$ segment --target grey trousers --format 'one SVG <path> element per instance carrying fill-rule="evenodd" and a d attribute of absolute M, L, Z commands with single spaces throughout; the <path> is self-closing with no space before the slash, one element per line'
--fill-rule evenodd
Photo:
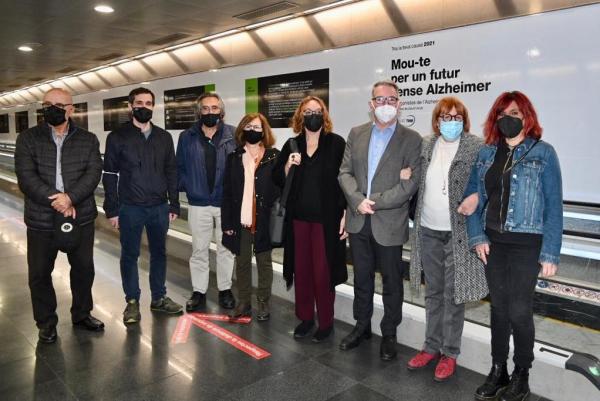
<path fill-rule="evenodd" d="M 452 233 L 448 231 L 438 231 L 421 226 L 421 258 L 425 279 L 426 339 L 423 348 L 426 352 L 433 354 L 440 352 L 449 357 L 455 358 L 459 355 L 464 321 L 465 305 L 454 303 L 455 271 L 452 243 Z"/>

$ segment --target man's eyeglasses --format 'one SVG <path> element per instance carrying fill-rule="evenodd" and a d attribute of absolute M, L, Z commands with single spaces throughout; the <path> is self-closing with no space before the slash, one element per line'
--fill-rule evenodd
<path fill-rule="evenodd" d="M 53 106 L 53 105 L 62 109 L 64 109 L 68 106 L 71 106 L 72 104 L 53 103 L 49 102 L 43 102 L 42 104 L 42 108 L 47 108 Z"/>
<path fill-rule="evenodd" d="M 372 98 L 372 101 L 377 105 L 382 105 L 386 104 L 394 106 L 398 103 L 399 100 L 398 97 L 392 96 L 377 96 Z"/>
<path fill-rule="evenodd" d="M 455 121 L 462 122 L 463 120 L 463 116 L 459 114 L 455 115 L 445 114 L 443 114 L 439 116 L 439 119 L 445 122 L 448 122 L 453 120 Z"/>
<path fill-rule="evenodd" d="M 203 106 L 201 107 L 201 111 L 206 114 L 211 113 L 211 112 L 215 114 L 218 113 L 220 113 L 220 107 L 215 105 L 216 106 Z"/>

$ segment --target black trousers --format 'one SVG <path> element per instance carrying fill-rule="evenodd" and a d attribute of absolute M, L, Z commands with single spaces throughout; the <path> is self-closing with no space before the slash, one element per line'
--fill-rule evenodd
<path fill-rule="evenodd" d="M 32 302 L 34 318 L 39 328 L 57 325 L 58 319 L 56 312 L 57 303 L 51 275 L 53 270 L 58 251 L 53 242 L 53 232 L 35 230 L 27 228 L 27 253 L 29 284 Z M 67 254 L 70 265 L 70 282 L 72 297 L 71 315 L 73 322 L 77 322 L 87 317 L 93 307 L 92 294 L 91 290 L 94 278 L 94 271 L 93 252 L 95 227 L 92 222 L 81 227 L 81 242 L 78 248 Z"/>
<path fill-rule="evenodd" d="M 494 363 L 505 363 L 509 353 L 509 340 L 512 331 L 514 346 L 514 362 L 521 367 L 530 368 L 534 359 L 533 351 L 535 335 L 533 315 L 533 301 L 535 288 L 540 267 L 538 261 L 540 246 L 505 244 L 492 241 L 490 245 L 490 252 L 485 270 L 490 293 L 491 305 L 492 358 Z"/>
<path fill-rule="evenodd" d="M 354 291 L 353 314 L 358 326 L 364 327 L 370 323 L 373 312 L 373 303 L 375 271 L 379 270 L 382 276 L 383 284 L 383 291 L 382 295 L 384 307 L 384 315 L 380 324 L 382 335 L 396 335 L 396 330 L 402 319 L 402 308 L 404 292 L 403 279 L 402 246 L 385 246 L 378 244 L 372 234 L 370 219 L 367 215 L 364 226 L 358 234 L 350 234 L 350 245 L 352 253 L 354 269 Z"/>

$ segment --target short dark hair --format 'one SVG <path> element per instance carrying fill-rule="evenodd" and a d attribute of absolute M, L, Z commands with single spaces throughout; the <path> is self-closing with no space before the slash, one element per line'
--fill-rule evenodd
<path fill-rule="evenodd" d="M 146 88 L 142 87 L 137 87 L 139 88 L 136 88 L 131 91 L 130 92 L 128 96 L 128 103 L 133 104 L 137 95 L 144 94 L 150 94 L 152 98 L 152 103 L 154 106 L 155 102 L 155 97 L 154 93 L 150 90 Z"/>

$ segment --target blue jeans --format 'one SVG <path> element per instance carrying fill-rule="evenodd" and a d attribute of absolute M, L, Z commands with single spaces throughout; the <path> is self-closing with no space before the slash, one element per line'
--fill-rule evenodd
<path fill-rule="evenodd" d="M 142 232 L 145 226 L 147 235 L 150 253 L 150 283 L 152 302 L 166 296 L 165 282 L 166 278 L 166 237 L 169 226 L 169 208 L 167 203 L 160 205 L 148 207 L 144 206 L 122 205 L 119 211 L 119 217 L 121 252 L 120 267 L 123 287 L 125 294 L 126 301 L 134 299 L 139 301 L 140 297 L 139 279 L 137 262 L 139 257 Z"/>

